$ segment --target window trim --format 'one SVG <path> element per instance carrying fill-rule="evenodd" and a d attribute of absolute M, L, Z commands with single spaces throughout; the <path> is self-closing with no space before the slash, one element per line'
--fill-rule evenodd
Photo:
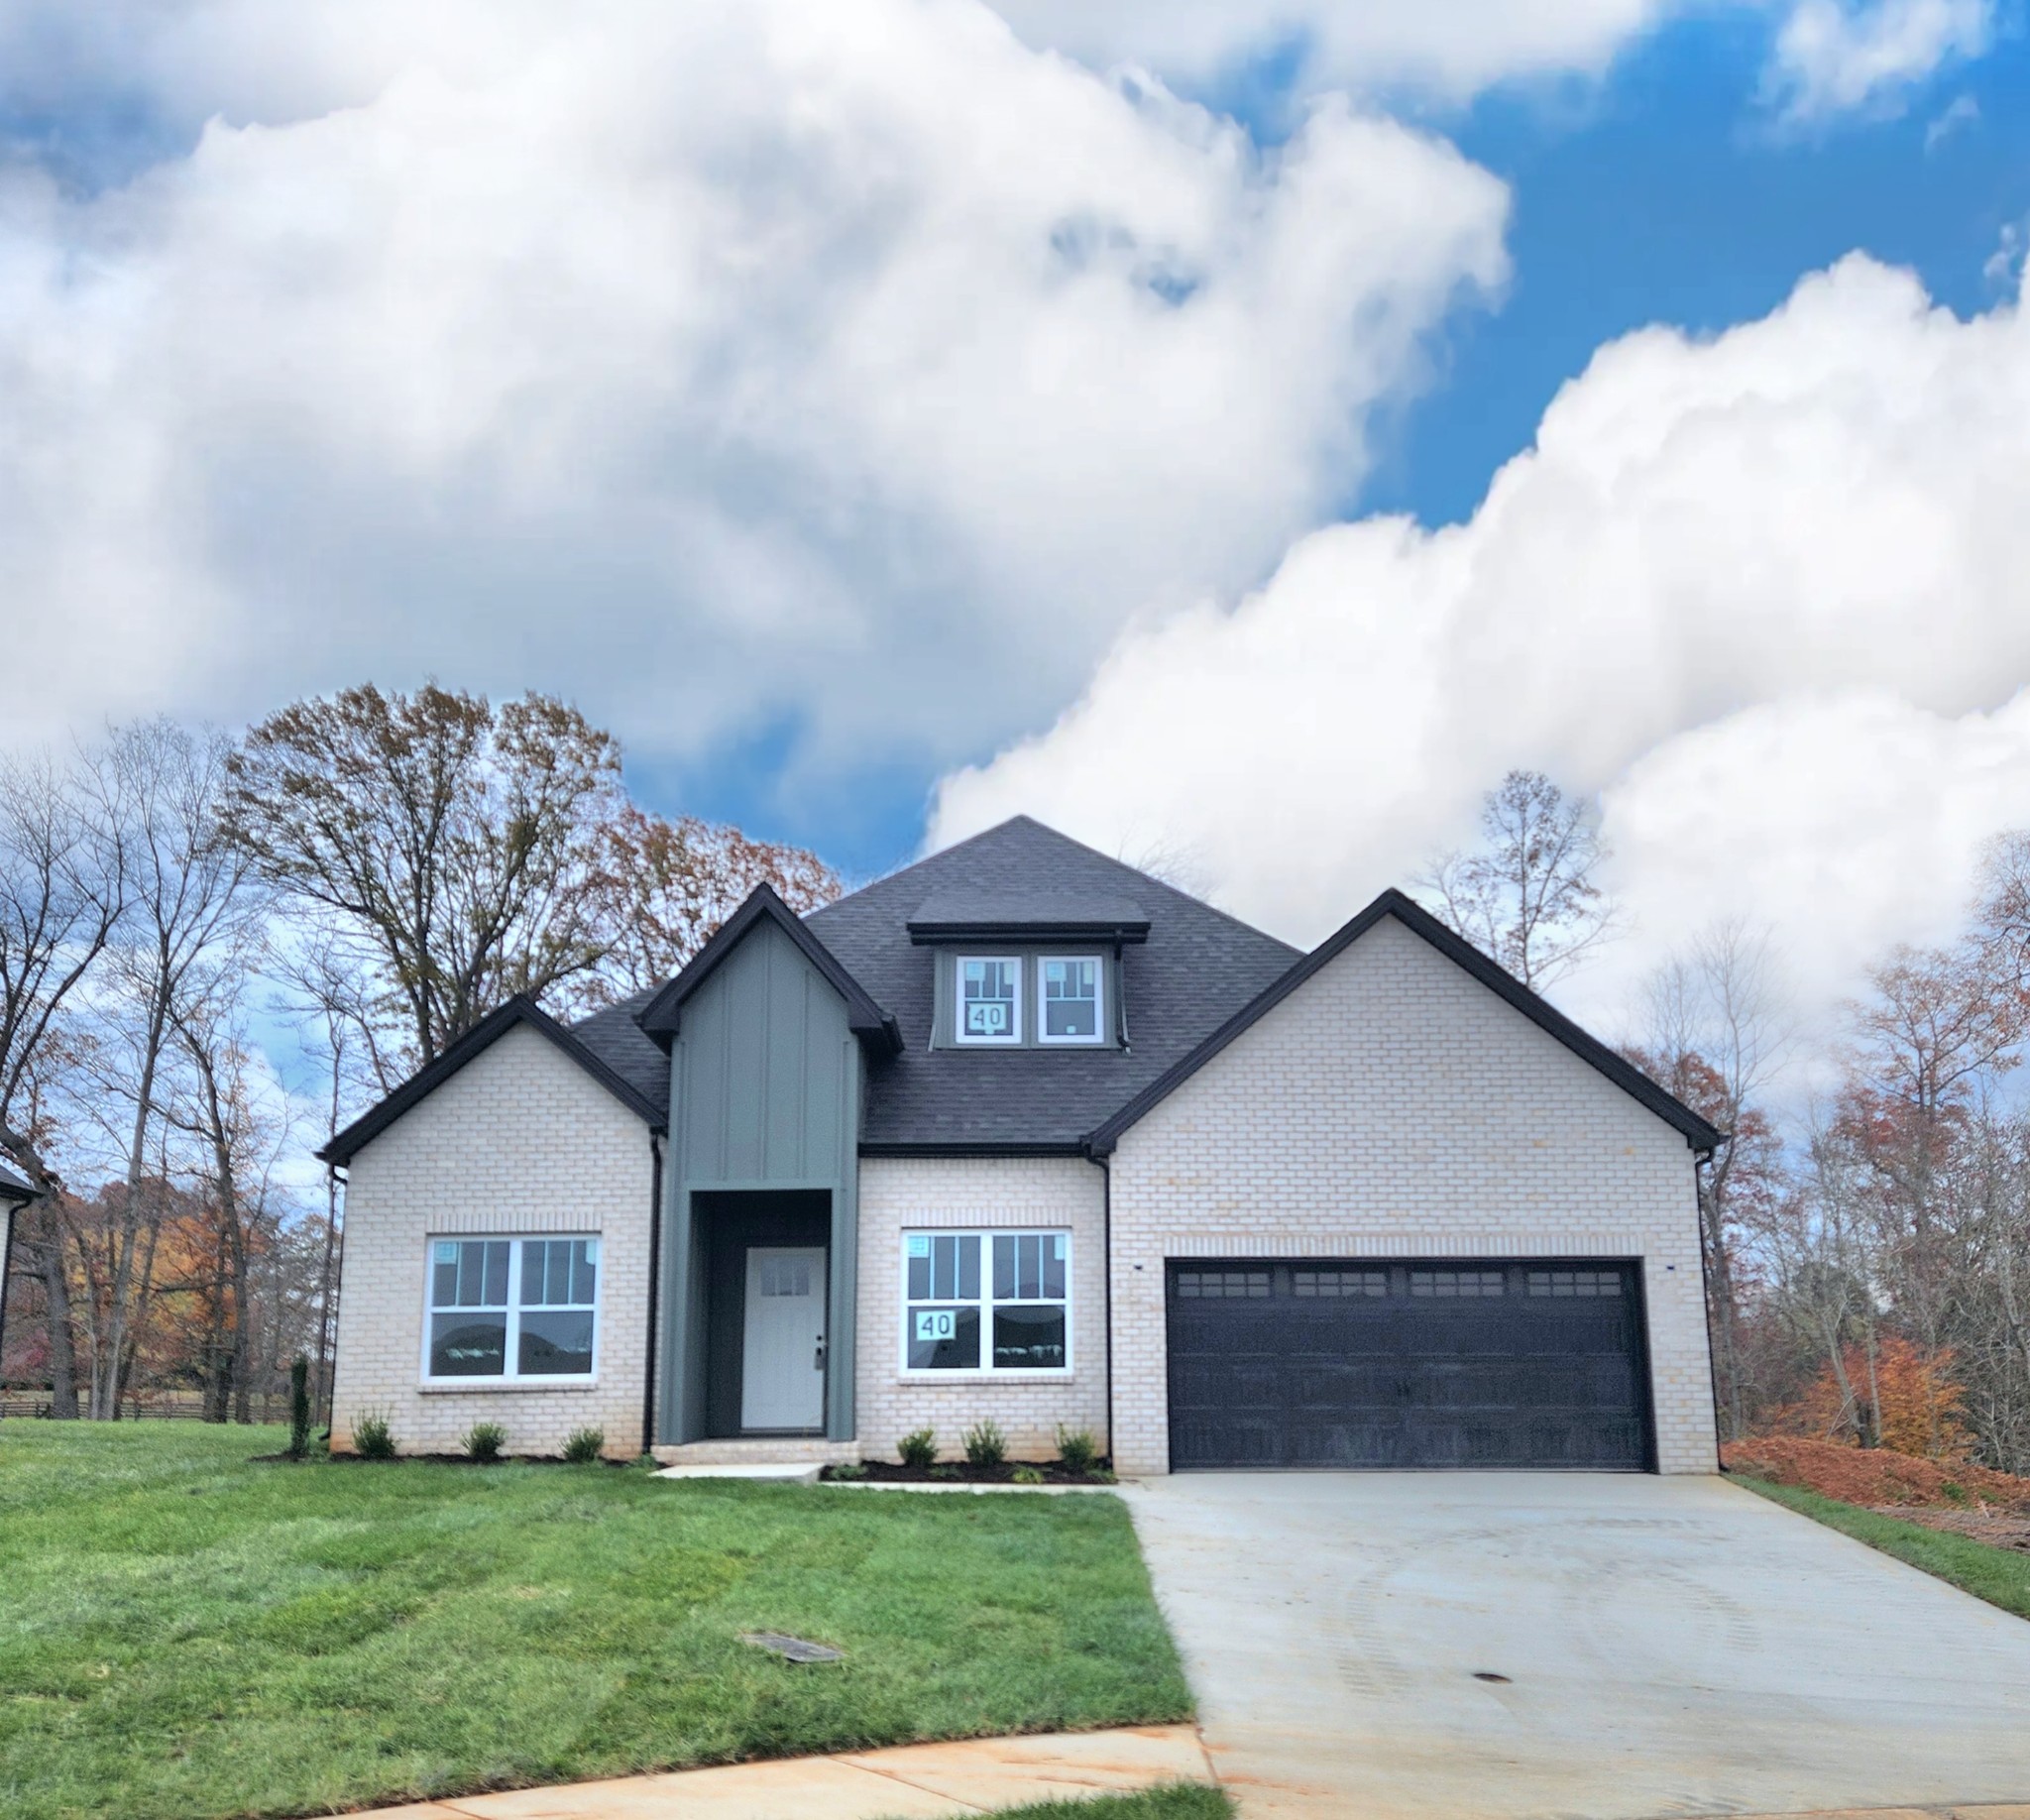
<path fill-rule="evenodd" d="M 1027 1224 L 1000 1226 L 918 1226 L 901 1228 L 897 1262 L 898 1319 L 895 1327 L 900 1378 L 917 1383 L 963 1382 L 988 1379 L 1011 1382 L 1066 1380 L 1075 1374 L 1074 1327 L 1074 1234 L 1069 1226 Z M 909 1237 L 974 1237 L 981 1242 L 978 1297 L 970 1303 L 980 1310 L 981 1363 L 971 1367 L 945 1369 L 910 1366 L 909 1313 L 916 1304 L 909 1294 Z M 1039 1237 L 1063 1238 L 1065 1249 L 1065 1364 L 1057 1367 L 999 1367 L 992 1363 L 992 1317 L 995 1307 L 1058 1307 L 1059 1298 L 995 1298 L 992 1292 L 991 1240 L 997 1237 Z M 939 1298 L 921 1306 L 959 1306 L 967 1298 Z"/>
<path fill-rule="evenodd" d="M 1074 953 L 1052 953 L 1035 956 L 1035 1041 L 1038 1046 L 1061 1047 L 1095 1047 L 1109 1044 L 1110 1036 L 1107 1020 L 1107 989 L 1105 957 L 1098 954 Z M 1094 1032 L 1088 1036 L 1054 1036 L 1048 1033 L 1046 986 L 1047 967 L 1051 962 L 1079 962 L 1092 966 L 1094 981 Z"/>
<path fill-rule="evenodd" d="M 422 1301 L 419 1370 L 419 1387 L 435 1391 L 454 1389 L 483 1392 L 523 1387 L 593 1387 L 600 1377 L 606 1258 L 601 1231 L 544 1230 L 536 1231 L 436 1232 L 426 1235 L 423 1244 Z M 593 1351 L 590 1371 L 582 1373 L 520 1373 L 510 1368 L 498 1375 L 436 1375 L 430 1370 L 433 1316 L 458 1309 L 439 1309 L 434 1303 L 434 1246 L 440 1242 L 470 1243 L 507 1242 L 509 1248 L 504 1365 L 511 1367 L 517 1359 L 522 1309 L 520 1299 L 523 1242 L 587 1241 L 594 1246 L 595 1284 L 591 1310 L 593 1317 Z M 549 1305 L 576 1310 L 583 1305 Z"/>
<path fill-rule="evenodd" d="M 1021 955 L 960 952 L 954 957 L 953 985 L 953 1018 L 954 1040 L 956 1045 L 998 1049 L 1024 1047 L 1025 964 Z M 1013 968 L 1015 990 L 1011 1001 L 1013 1027 L 1006 1036 L 969 1035 L 964 1028 L 964 968 L 968 963 L 997 964 Z"/>

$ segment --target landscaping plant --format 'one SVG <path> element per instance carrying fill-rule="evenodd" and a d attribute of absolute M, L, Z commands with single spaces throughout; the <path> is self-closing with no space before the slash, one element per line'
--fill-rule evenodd
<path fill-rule="evenodd" d="M 1089 1429 L 1070 1430 L 1060 1422 L 1056 1431 L 1060 1462 L 1069 1470 L 1075 1473 L 1089 1473 L 1097 1463 L 1099 1456 L 1098 1441 Z"/>
<path fill-rule="evenodd" d="M 572 1432 L 564 1444 L 561 1454 L 565 1461 L 576 1464 L 597 1463 L 602 1459 L 605 1441 L 604 1430 L 599 1427 L 580 1427 Z"/>
<path fill-rule="evenodd" d="M 462 1445 L 468 1457 L 478 1463 L 492 1463 L 500 1460 L 507 1437 L 505 1428 L 497 1422 L 485 1422 L 474 1424 L 463 1438 Z"/>
<path fill-rule="evenodd" d="M 311 1422 L 311 1414 L 307 1383 L 309 1370 L 307 1358 L 299 1353 L 293 1360 L 290 1370 L 290 1438 L 287 1451 L 291 1458 L 301 1459 L 307 1451 Z"/>
<path fill-rule="evenodd" d="M 984 1420 L 964 1431 L 962 1438 L 964 1452 L 969 1463 L 976 1468 L 993 1468 L 1002 1464 L 1006 1456 L 1006 1437 L 993 1420 Z"/>
<path fill-rule="evenodd" d="M 1026 1463 L 1015 1466 L 1011 1475 L 1014 1483 L 1025 1485 L 1040 1485 L 1046 1482 L 1044 1473 L 1035 1465 Z"/>
<path fill-rule="evenodd" d="M 925 1426 L 901 1437 L 896 1444 L 898 1459 L 906 1466 L 928 1468 L 937 1460 L 939 1450 L 935 1430 Z"/>
<path fill-rule="evenodd" d="M 353 1432 L 354 1446 L 360 1457 L 371 1460 L 394 1460 L 396 1456 L 396 1448 L 389 1417 L 384 1413 L 375 1412 L 362 1415 L 354 1423 Z"/>

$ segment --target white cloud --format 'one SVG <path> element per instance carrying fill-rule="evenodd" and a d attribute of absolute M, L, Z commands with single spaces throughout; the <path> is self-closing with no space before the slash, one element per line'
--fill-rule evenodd
<path fill-rule="evenodd" d="M 1768 75 L 1768 87 L 1789 118 L 1802 122 L 1859 109 L 1898 111 L 1912 88 L 1948 62 L 1981 56 L 1991 44 L 1994 26 L 1994 0 L 1798 0 L 1779 30 Z"/>
<path fill-rule="evenodd" d="M 1941 113 L 1928 123 L 1924 137 L 1924 149 L 1927 154 L 1934 152 L 1938 146 L 1958 133 L 1973 129 L 1981 120 L 1978 100 L 1971 94 L 1960 94 Z"/>
<path fill-rule="evenodd" d="M 1610 1024 L 1633 982 L 1674 945 L 1724 914 L 1771 924 L 1817 1006 L 1854 985 L 1859 965 L 1891 941 L 1935 939 L 1954 926 L 1981 838 L 2030 816 L 2030 325 L 2013 301 L 1968 322 L 1932 306 L 1912 278 L 1857 257 L 1809 280 L 1773 314 L 1709 342 L 1654 328 L 1606 347 L 1546 411 L 1535 447 L 1505 467 L 1472 521 L 1429 534 L 1401 519 L 1364 519 L 1303 538 L 1268 586 L 1228 611 L 1208 604 L 1126 633 L 1052 731 L 943 784 L 932 833 L 937 845 L 1023 808 L 1107 848 L 1159 839 L 1190 854 L 1235 911 L 1309 943 L 1442 845 L 1469 838 L 1478 795 L 1511 766 L 1539 766 L 1577 790 L 1599 793 L 1633 931 L 1565 994 L 1576 1010 Z"/>
<path fill-rule="evenodd" d="M 17 162 L 0 191 L 0 635 L 44 726 L 156 708 L 232 717 L 362 675 L 567 688 L 646 752 L 683 753 L 781 716 L 809 716 L 823 753 L 964 755 L 1033 724 L 1076 687 L 1132 607 L 1248 583 L 1361 472 L 1364 414 L 1414 377 L 1419 340 L 1461 296 L 1502 282 L 1506 189 L 1444 143 L 1333 102 L 1274 154 L 1147 79 L 1110 81 L 1028 49 L 968 0 L 774 0 L 714 10 L 616 0 L 583 7 L 193 3 L 130 10 L 131 42 L 65 8 L 0 58 L 14 107 L 129 108 L 171 149 L 126 183 L 82 194 Z"/>

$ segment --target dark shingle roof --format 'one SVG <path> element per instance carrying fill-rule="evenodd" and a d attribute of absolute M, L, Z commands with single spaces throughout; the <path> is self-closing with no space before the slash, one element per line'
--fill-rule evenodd
<path fill-rule="evenodd" d="M 1005 891 L 966 885 L 936 889 L 919 904 L 907 923 L 912 936 L 923 941 L 985 937 L 1045 939 L 1055 936 L 1138 941 L 1146 938 L 1150 921 L 1138 901 L 1118 893 L 1051 891 Z"/>
<path fill-rule="evenodd" d="M 662 987 L 649 987 L 569 1025 L 570 1033 L 617 1075 L 654 1104 L 668 1108 L 670 1063 L 667 1054 L 640 1029 L 637 1018 Z"/>
<path fill-rule="evenodd" d="M 869 1148 L 928 1146 L 1074 1149 L 1082 1137 L 1157 1079 L 1297 963 L 1298 952 L 1202 902 L 1024 817 L 1018 817 L 810 914 L 806 920 L 828 949 L 899 1025 L 903 1050 L 890 1060 L 870 1062 L 862 1140 Z M 1148 923 L 1148 941 L 1122 950 L 1122 993 L 1131 1047 L 1127 1050 L 930 1050 L 934 979 L 931 956 L 911 941 L 909 923 L 948 892 L 963 893 L 961 905 L 1100 905 L 1115 913 L 1130 908 Z"/>
<path fill-rule="evenodd" d="M 13 1204 L 23 1204 L 34 1198 L 35 1192 L 28 1183 L 8 1170 L 4 1165 L 0 1165 L 0 1205 Z"/>

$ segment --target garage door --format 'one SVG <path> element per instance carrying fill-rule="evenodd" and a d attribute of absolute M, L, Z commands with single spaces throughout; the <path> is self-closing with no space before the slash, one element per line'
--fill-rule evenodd
<path fill-rule="evenodd" d="M 1648 1404 L 1637 1266 L 1614 1260 L 1426 1261 L 1173 1261 L 1167 1282 L 1171 1451 L 1173 1467 L 1538 1467 L 1642 1469 L 1650 1461 Z"/>

